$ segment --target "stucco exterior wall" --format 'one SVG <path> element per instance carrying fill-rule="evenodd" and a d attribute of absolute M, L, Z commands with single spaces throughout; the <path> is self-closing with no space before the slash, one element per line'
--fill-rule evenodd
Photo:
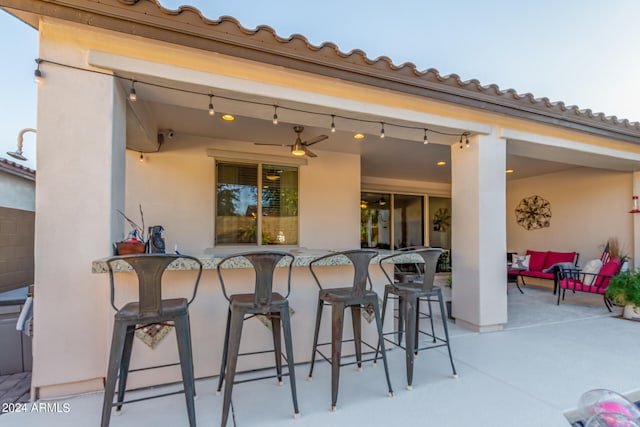
<path fill-rule="evenodd" d="M 12 208 L 31 212 L 35 211 L 35 182 L 0 170 L 0 207 Z"/>
<path fill-rule="evenodd" d="M 206 148 L 231 149 L 241 144 L 186 135 L 176 135 L 169 145 L 180 146 L 179 150 L 168 148 L 157 153 L 146 153 L 144 162 L 139 162 L 139 152 L 127 151 L 126 215 L 139 224 L 140 217 L 138 205 L 142 204 L 146 227 L 158 224 L 164 226 L 166 247 L 171 251 L 176 244 L 182 253 L 199 254 L 214 246 L 214 226 L 215 160 L 207 155 Z M 320 249 L 342 249 L 359 247 L 360 158 L 356 155 L 317 151 L 320 156 L 299 167 L 299 246 Z"/>
<path fill-rule="evenodd" d="M 629 255 L 633 257 L 633 215 L 627 212 L 631 209 L 632 183 L 632 174 L 628 173 L 586 168 L 574 168 L 567 171 L 518 180 L 509 181 L 507 185 L 507 250 L 523 254 L 528 249 L 537 250 L 576 251 L 580 253 L 580 265 L 591 259 L 600 257 L 604 244 L 609 237 L 617 237 Z M 515 210 L 521 199 L 537 194 L 550 202 L 552 214 L 550 227 L 529 231 L 516 223 Z"/>

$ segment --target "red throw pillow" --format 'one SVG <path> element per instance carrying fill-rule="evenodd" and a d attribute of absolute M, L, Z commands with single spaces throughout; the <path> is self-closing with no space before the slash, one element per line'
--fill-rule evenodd
<path fill-rule="evenodd" d="M 557 252 L 549 251 L 546 258 L 543 269 L 547 269 L 555 264 L 569 262 L 574 263 L 576 252 Z"/>
<path fill-rule="evenodd" d="M 547 256 L 547 252 L 543 252 L 527 250 L 526 255 L 530 255 L 529 271 L 541 271 L 544 267 Z"/>
<path fill-rule="evenodd" d="M 616 257 L 607 262 L 600 270 L 599 275 L 597 277 L 594 286 L 607 286 L 610 280 L 610 277 L 602 277 L 605 276 L 613 276 L 618 273 L 621 266 L 621 262 L 620 258 Z"/>

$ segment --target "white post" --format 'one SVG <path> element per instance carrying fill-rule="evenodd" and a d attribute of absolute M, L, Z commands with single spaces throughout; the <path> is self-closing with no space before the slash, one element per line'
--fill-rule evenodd
<path fill-rule="evenodd" d="M 108 286 L 102 275 L 91 274 L 91 261 L 112 254 L 112 243 L 122 238 L 123 222 L 115 210 L 124 207 L 125 119 L 126 103 L 124 94 L 113 77 L 45 63 L 41 67 L 45 76 L 38 92 L 38 123 L 36 201 L 34 329 L 32 397 L 44 397 L 101 389 L 105 370 L 108 343 L 105 339 L 109 312 Z M 41 56 L 55 59 L 57 49 L 41 42 Z"/>
<path fill-rule="evenodd" d="M 633 213 L 633 235 L 633 265 L 628 267 L 631 269 L 636 269 L 640 267 L 640 213 Z M 637 196 L 640 195 L 640 172 L 636 171 L 637 172 L 633 172 L 633 196 Z M 631 210 L 632 204 L 632 200 L 630 196 L 629 203 L 629 210 Z"/>
<path fill-rule="evenodd" d="M 453 271 L 452 282 L 452 298 L 453 314 L 457 323 L 478 331 L 501 330 L 507 321 L 506 271 L 506 179 L 505 175 L 506 155 L 506 141 L 493 134 L 470 137 L 470 147 L 460 149 L 456 143 L 451 147 L 452 159 L 452 243 L 451 247 Z"/>

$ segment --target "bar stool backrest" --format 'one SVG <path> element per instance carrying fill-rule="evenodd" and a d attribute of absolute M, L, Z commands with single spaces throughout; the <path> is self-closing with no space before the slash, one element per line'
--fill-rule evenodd
<path fill-rule="evenodd" d="M 422 279 L 422 290 L 429 293 L 433 288 L 434 280 L 437 266 L 439 258 L 442 252 L 442 248 L 424 248 L 413 251 L 424 259 L 424 264 L 423 268 L 424 272 Z"/>
<path fill-rule="evenodd" d="M 356 297 L 363 296 L 367 290 L 372 288 L 369 272 L 369 267 L 371 260 L 379 254 L 376 250 L 368 249 L 356 249 L 332 253 L 316 259 L 309 264 L 310 270 L 320 289 L 323 289 L 314 269 L 319 263 L 330 258 L 344 256 L 350 261 L 354 268 L 354 272 L 351 296 Z M 367 288 L 367 282 L 369 282 L 369 286 Z"/>
<path fill-rule="evenodd" d="M 382 258 L 379 263 L 385 275 L 391 284 L 394 285 L 394 280 L 389 275 L 383 267 L 383 262 L 397 257 L 405 257 L 412 254 L 418 255 L 423 259 L 424 263 L 422 270 L 421 285 L 422 291 L 429 292 L 433 289 L 434 280 L 439 257 L 443 251 L 441 248 L 419 247 L 412 247 L 403 249 L 394 254 Z"/>
<path fill-rule="evenodd" d="M 168 266 L 176 260 L 181 258 L 190 260 L 194 262 L 199 266 L 199 270 L 197 278 L 195 282 L 193 295 L 187 304 L 191 304 L 196 294 L 202 271 L 202 264 L 198 259 L 187 255 L 167 254 L 137 254 L 112 257 L 106 260 L 110 276 L 111 300 L 111 304 L 116 311 L 120 311 L 115 305 L 114 264 L 118 261 L 123 261 L 130 265 L 138 277 L 139 309 L 141 316 L 156 316 L 160 315 L 162 296 L 162 277 Z"/>
<path fill-rule="evenodd" d="M 273 278 L 275 269 L 280 262 L 285 258 L 289 258 L 288 271 L 286 299 L 290 294 L 291 273 L 294 257 L 290 253 L 282 251 L 256 251 L 254 252 L 247 252 L 228 256 L 224 258 L 218 263 L 217 270 L 220 282 L 225 298 L 229 299 L 224 282 L 222 271 L 224 264 L 234 259 L 244 258 L 250 263 L 254 270 L 255 274 L 254 297 L 254 305 L 257 307 L 267 307 L 272 303 L 273 285 Z"/>

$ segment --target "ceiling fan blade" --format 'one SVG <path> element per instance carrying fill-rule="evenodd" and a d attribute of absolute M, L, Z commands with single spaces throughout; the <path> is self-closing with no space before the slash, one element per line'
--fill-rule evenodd
<path fill-rule="evenodd" d="M 308 146 L 312 145 L 314 144 L 325 140 L 329 138 L 328 137 L 327 135 L 320 135 L 307 141 L 303 142 L 303 145 Z"/>
<path fill-rule="evenodd" d="M 306 145 L 303 145 L 304 148 L 303 148 L 307 156 L 314 158 L 318 156 L 310 150 L 308 149 Z"/>
<path fill-rule="evenodd" d="M 286 146 L 290 146 L 289 144 L 285 144 L 271 143 L 262 143 L 254 142 L 254 145 L 258 145 L 273 146 L 280 146 L 284 147 Z"/>

